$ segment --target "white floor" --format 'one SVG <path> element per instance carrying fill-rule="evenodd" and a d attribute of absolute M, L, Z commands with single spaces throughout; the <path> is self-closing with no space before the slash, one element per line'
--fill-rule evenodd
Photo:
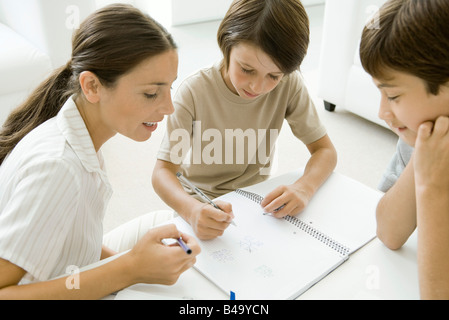
<path fill-rule="evenodd" d="M 391 131 L 338 108 L 332 113 L 325 111 L 321 99 L 316 96 L 317 76 L 321 42 L 322 23 L 324 10 L 324 6 L 315 6 L 307 8 L 311 22 L 311 42 L 307 56 L 302 67 L 302 71 L 321 118 L 338 152 L 339 160 L 336 170 L 375 189 L 385 168 L 394 152 L 397 138 Z M 138 143 L 121 136 L 114 137 L 103 148 L 110 181 L 115 191 L 106 214 L 104 230 L 106 232 L 123 223 L 150 211 L 169 208 L 156 195 L 151 184 L 151 176 L 159 146 L 164 133 L 163 124 L 148 142 Z M 174 91 L 181 80 L 198 69 L 209 65 L 220 59 L 221 55 L 216 42 L 216 33 L 219 25 L 219 21 L 175 27 L 171 31 L 179 47 L 180 64 L 178 81 L 174 86 Z M 309 155 L 304 145 L 292 136 L 290 129 L 286 124 L 280 135 L 278 146 L 278 167 L 274 174 L 280 174 L 300 167 L 304 167 L 308 159 Z"/>

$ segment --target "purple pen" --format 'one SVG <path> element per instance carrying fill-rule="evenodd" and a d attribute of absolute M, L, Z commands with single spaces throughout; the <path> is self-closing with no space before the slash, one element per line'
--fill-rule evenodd
<path fill-rule="evenodd" d="M 192 252 L 192 251 L 185 243 L 182 238 L 181 238 L 177 239 L 177 241 L 178 243 L 184 251 L 188 254 L 191 254 Z"/>

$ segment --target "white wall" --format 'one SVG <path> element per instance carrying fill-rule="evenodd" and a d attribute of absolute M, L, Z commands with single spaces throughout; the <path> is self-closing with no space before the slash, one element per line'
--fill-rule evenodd
<path fill-rule="evenodd" d="M 233 0 L 171 0 L 172 6 L 172 25 L 179 25 L 205 21 L 222 19 L 230 6 Z"/>
<path fill-rule="evenodd" d="M 167 28 L 169 28 L 172 24 L 172 15 L 171 13 L 172 9 L 172 5 L 171 0 L 95 0 L 96 6 L 98 8 L 114 3 L 120 2 L 121 3 L 127 3 L 133 5 L 138 8 L 147 13 L 156 20 Z"/>
<path fill-rule="evenodd" d="M 149 13 L 155 19 L 166 27 L 188 24 L 207 21 L 218 20 L 222 19 L 229 8 L 233 0 L 95 0 L 97 7 L 101 7 L 108 4 L 118 2 L 129 3 L 134 5 L 144 11 Z M 302 0 L 303 6 L 308 6 L 320 4 L 324 4 L 326 0 Z"/>
<path fill-rule="evenodd" d="M 223 18 L 233 0 L 171 0 L 172 14 L 172 26 L 213 20 L 218 20 Z M 325 0 L 302 0 L 303 5 L 306 6 L 321 4 L 325 3 Z"/>
<path fill-rule="evenodd" d="M 304 6 L 310 6 L 315 5 L 324 4 L 326 0 L 303 0 L 301 1 Z"/>

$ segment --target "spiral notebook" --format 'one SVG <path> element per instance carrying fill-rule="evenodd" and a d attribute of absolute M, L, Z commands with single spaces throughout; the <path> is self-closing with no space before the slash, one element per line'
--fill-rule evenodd
<path fill-rule="evenodd" d="M 248 188 L 236 190 L 218 199 L 232 203 L 236 226 L 230 225 L 222 237 L 206 241 L 199 240 L 202 250 L 194 267 L 203 275 L 226 293 L 235 292 L 237 299 L 294 299 L 300 295 L 348 259 L 351 254 L 374 238 L 376 233 L 375 210 L 381 193 L 371 189 L 347 177 L 334 173 L 311 200 L 306 210 L 294 217 L 289 216 L 282 219 L 278 219 L 264 213 L 260 204 L 265 195 L 279 185 L 294 183 L 300 176 L 302 172 L 292 172 Z M 179 216 L 174 220 L 179 229 L 186 233 L 193 234 L 191 227 Z"/>

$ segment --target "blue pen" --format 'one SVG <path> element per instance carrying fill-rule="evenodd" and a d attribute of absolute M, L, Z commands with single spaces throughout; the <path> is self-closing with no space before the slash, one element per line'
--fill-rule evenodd
<path fill-rule="evenodd" d="M 188 254 L 191 254 L 192 252 L 192 251 L 186 244 L 183 240 L 184 239 L 181 238 L 177 239 L 177 241 L 178 243 L 184 251 Z"/>

